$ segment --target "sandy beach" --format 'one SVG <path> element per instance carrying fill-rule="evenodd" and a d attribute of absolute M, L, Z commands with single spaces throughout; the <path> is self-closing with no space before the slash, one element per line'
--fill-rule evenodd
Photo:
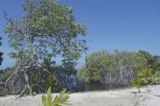
<path fill-rule="evenodd" d="M 141 89 L 142 93 L 138 94 L 137 93 L 136 94 L 137 90 L 136 88 L 130 88 L 105 91 L 98 91 L 88 92 L 78 93 L 74 93 L 70 95 L 69 104 L 70 102 L 71 106 L 160 106 L 160 94 L 159 89 L 160 91 L 160 87 L 159 85 L 157 86 L 153 86 L 149 87 L 150 92 L 148 92 L 148 88 L 145 87 Z M 41 98 L 42 94 L 40 94 L 34 97 L 30 96 L 26 96 L 20 99 L 16 100 L 16 96 L 14 96 L 0 97 L 0 106 L 43 106 L 41 102 Z M 53 94 L 54 97 L 57 94 Z M 66 106 L 65 104 L 64 106 Z"/>

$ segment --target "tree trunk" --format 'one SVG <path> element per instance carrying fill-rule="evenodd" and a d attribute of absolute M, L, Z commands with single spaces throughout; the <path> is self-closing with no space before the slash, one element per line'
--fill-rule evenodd
<path fill-rule="evenodd" d="M 139 87 L 138 89 L 138 93 L 141 93 L 141 91 Z"/>

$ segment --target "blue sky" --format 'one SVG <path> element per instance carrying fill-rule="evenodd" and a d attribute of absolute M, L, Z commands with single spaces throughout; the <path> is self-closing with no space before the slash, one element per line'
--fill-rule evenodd
<path fill-rule="evenodd" d="M 61 0 L 61 2 L 73 8 L 73 13 L 77 20 L 79 22 L 87 26 L 87 33 L 86 38 L 88 45 L 89 49 L 88 53 L 99 50 L 109 50 L 111 51 L 116 49 L 121 50 L 137 51 L 141 49 L 146 50 L 153 54 L 160 54 L 160 0 Z M 3 31 L 3 27 L 5 24 L 3 13 L 4 10 L 8 12 L 10 15 L 19 17 L 24 14 L 21 8 L 21 4 L 24 0 L 0 0 L 0 34 L 3 38 L 3 45 L 0 49 L 0 51 L 5 52 L 3 64 L 0 68 L 1 69 L 14 64 L 14 61 L 9 58 L 7 55 L 7 53 L 12 50 L 7 46 L 7 38 Z M 84 64 L 84 56 L 79 60 L 79 64 Z"/>

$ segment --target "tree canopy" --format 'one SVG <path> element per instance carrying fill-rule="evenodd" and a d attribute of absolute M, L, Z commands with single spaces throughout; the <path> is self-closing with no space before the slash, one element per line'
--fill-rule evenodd
<path fill-rule="evenodd" d="M 43 66 L 44 68 L 43 60 L 49 57 L 53 59 L 58 55 L 61 55 L 63 59 L 63 63 L 71 65 L 69 64 L 75 65 L 76 61 L 80 57 L 82 52 L 83 52 L 87 49 L 85 40 L 80 38 L 79 36 L 85 36 L 86 30 L 85 26 L 78 23 L 77 22 L 72 14 L 72 8 L 66 6 L 62 4 L 55 0 L 27 0 L 23 3 L 22 7 L 25 13 L 25 15 L 21 18 L 11 18 L 8 16 L 6 16 L 7 22 L 5 27 L 5 31 L 8 37 L 9 41 L 9 46 L 16 50 L 9 54 L 13 57 L 16 57 L 17 62 L 16 63 L 16 68 L 15 72 L 10 76 L 12 76 L 18 73 L 19 72 L 23 72 L 22 76 L 20 76 L 25 78 L 25 84 L 24 88 L 21 93 L 24 93 L 27 87 L 31 92 L 32 92 L 31 88 L 29 84 L 27 72 L 33 67 L 37 66 Z M 13 77 L 9 77 L 7 81 L 11 80 L 12 78 Z M 14 80 L 12 80 L 12 83 L 14 83 Z"/>
<path fill-rule="evenodd" d="M 79 58 L 82 51 L 87 49 L 86 48 L 85 41 L 84 39 L 78 39 L 76 38 L 80 35 L 85 35 L 85 29 L 84 25 L 82 25 L 76 22 L 75 19 L 72 14 L 72 9 L 65 6 L 61 4 L 54 0 L 26 0 L 22 7 L 26 14 L 23 17 L 19 19 L 15 18 L 9 18 L 5 27 L 5 30 L 8 36 L 9 40 L 9 45 L 17 51 L 23 48 L 26 54 L 30 55 L 32 54 L 36 54 L 36 58 L 39 59 L 43 59 L 48 56 L 48 54 L 53 56 L 54 57 L 60 54 L 64 57 L 66 61 L 69 60 L 77 59 Z"/>

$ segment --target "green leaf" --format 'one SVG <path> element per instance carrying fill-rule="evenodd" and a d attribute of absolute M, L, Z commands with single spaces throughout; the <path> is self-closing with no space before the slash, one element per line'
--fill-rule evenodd
<path fill-rule="evenodd" d="M 46 102 L 46 96 L 44 94 L 42 97 L 42 102 L 44 105 L 45 106 Z"/>

